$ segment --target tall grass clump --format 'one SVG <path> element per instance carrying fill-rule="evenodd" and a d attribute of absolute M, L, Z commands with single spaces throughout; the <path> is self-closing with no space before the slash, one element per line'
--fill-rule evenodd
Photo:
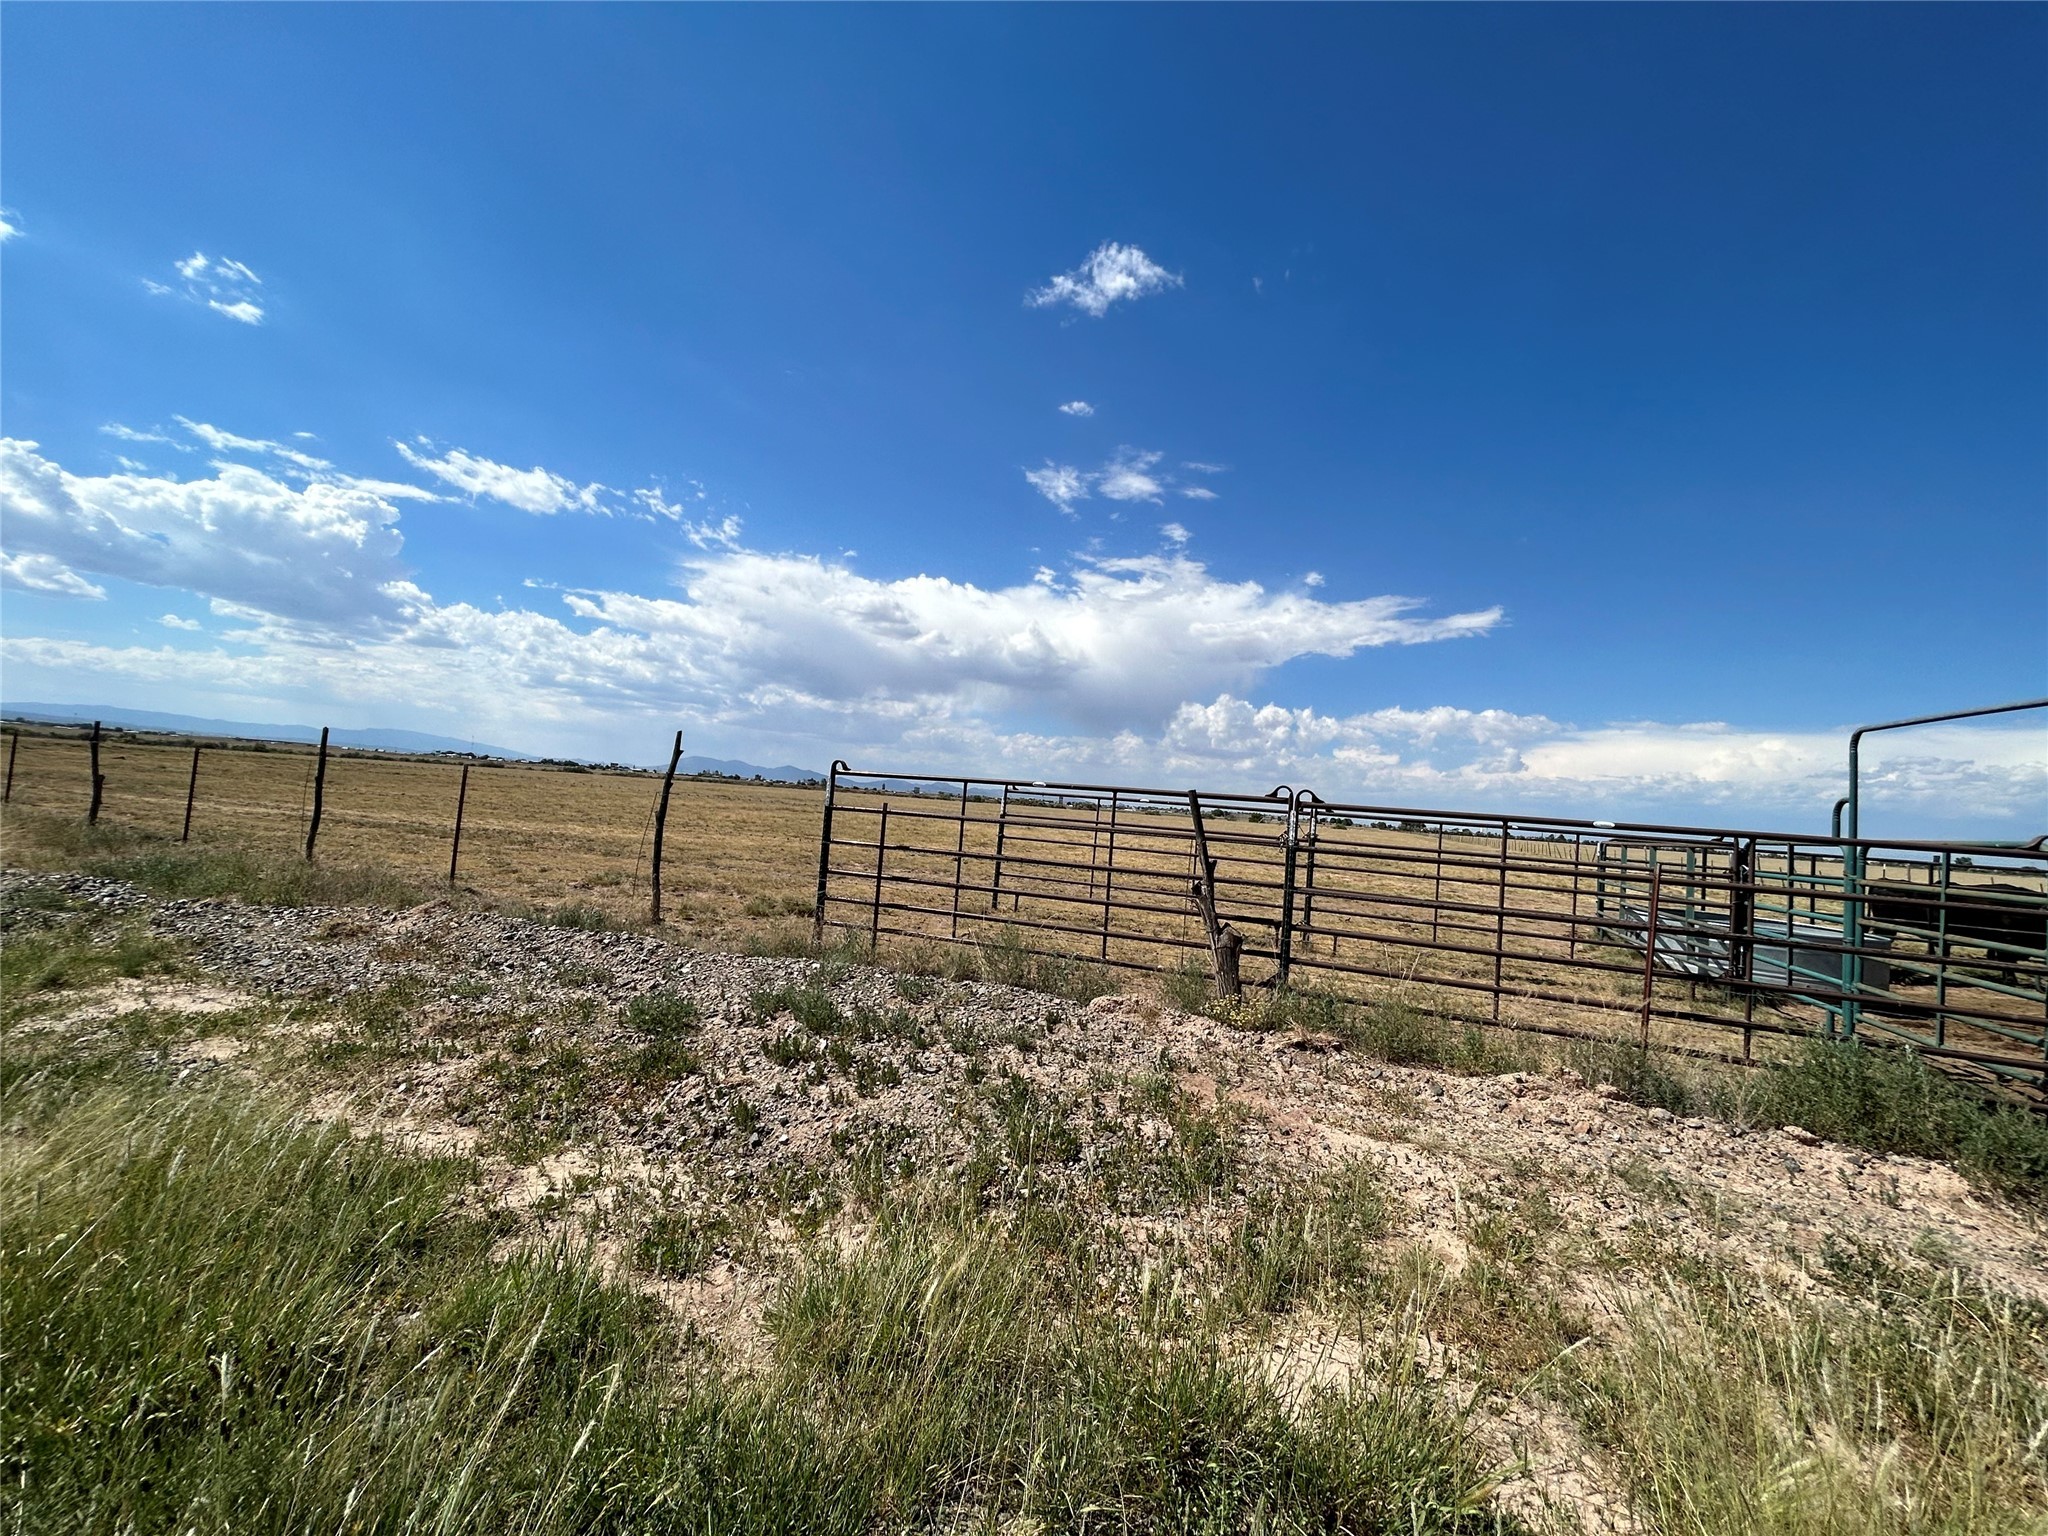
<path fill-rule="evenodd" d="M 2048 1320 L 2037 1310 L 1949 1274 L 1877 1287 L 1860 1305 L 1784 1305 L 1750 1296 L 1732 1281 L 1718 1294 L 1673 1294 L 1636 1310 L 1615 1349 L 1586 1358 L 1576 1385 L 1579 1416 L 1629 1484 L 1633 1502 L 1654 1528 L 1718 1536 L 1986 1536 L 2038 1532 L 2048 1501 Z"/>

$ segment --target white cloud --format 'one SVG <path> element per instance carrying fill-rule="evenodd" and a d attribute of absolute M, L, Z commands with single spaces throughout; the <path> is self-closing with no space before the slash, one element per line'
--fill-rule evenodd
<path fill-rule="evenodd" d="M 1085 400 L 1074 400 L 1062 404 L 1056 408 L 1063 414 L 1076 417 L 1092 417 L 1095 413 L 1095 407 Z"/>
<path fill-rule="evenodd" d="M 163 444 L 176 447 L 183 451 L 191 451 L 186 445 L 176 442 L 172 437 L 158 430 L 141 430 L 110 421 L 98 429 L 100 433 L 127 442 Z"/>
<path fill-rule="evenodd" d="M 174 418 L 186 432 L 218 453 L 260 454 L 275 457 L 306 471 L 326 471 L 333 467 L 330 462 L 271 440 L 249 438 L 179 415 Z"/>
<path fill-rule="evenodd" d="M 180 631 L 195 632 L 203 629 L 201 622 L 170 613 L 166 613 L 159 618 L 157 622 L 164 627 Z"/>
<path fill-rule="evenodd" d="M 1073 517 L 1073 503 L 1089 496 L 1092 477 L 1070 466 L 1053 465 L 1049 460 L 1041 469 L 1024 471 L 1026 480 L 1047 499 L 1055 504 L 1063 513 Z"/>
<path fill-rule="evenodd" d="M 42 554 L 11 554 L 0 551 L 0 586 L 46 594 L 96 600 L 106 598 L 105 590 L 84 578 L 56 558 Z"/>
<path fill-rule="evenodd" d="M 1095 483 L 1096 492 L 1106 498 L 1122 502 L 1145 501 L 1159 502 L 1164 497 L 1161 482 L 1149 473 L 1163 455 L 1157 453 L 1122 448 L 1098 476 Z"/>
<path fill-rule="evenodd" d="M 1306 573 L 1303 578 L 1303 585 L 1310 588 L 1321 588 L 1325 583 L 1325 578 L 1322 573 L 1313 570 Z"/>
<path fill-rule="evenodd" d="M 281 620 L 357 632 L 398 621 L 417 601 L 399 560 L 398 510 L 391 500 L 345 482 L 289 485 L 247 465 L 217 464 L 212 478 L 184 481 L 148 475 L 77 476 L 40 455 L 32 442 L 0 438 L 0 497 L 8 508 L 4 537 L 9 554 L 46 558 L 65 567 L 228 601 Z"/>
<path fill-rule="evenodd" d="M 1084 263 L 1073 271 L 1053 277 L 1046 286 L 1028 292 L 1026 302 L 1035 308 L 1067 304 L 1099 319 L 1117 301 L 1132 300 L 1183 284 L 1183 278 L 1152 262 L 1140 248 L 1107 242 L 1093 251 Z"/>
<path fill-rule="evenodd" d="M 247 325 L 260 326 L 265 318 L 265 308 L 256 300 L 263 281 L 246 263 L 229 258 L 210 258 L 200 251 L 173 264 L 181 282 L 175 286 L 144 277 L 144 289 L 158 296 L 178 297 L 202 305 L 228 318 Z"/>
<path fill-rule="evenodd" d="M 8 209 L 0 208 L 0 243 L 16 238 L 21 232 L 18 222 L 18 216 Z"/>
<path fill-rule="evenodd" d="M 434 445 L 421 437 L 422 452 L 402 440 L 393 444 L 412 465 L 473 496 L 483 496 L 534 515 L 547 515 L 569 510 L 600 512 L 609 510 L 601 498 L 607 488 L 595 483 L 579 487 L 569 479 L 539 467 L 522 470 L 467 453 L 457 447 L 436 458 L 430 455 Z"/>
<path fill-rule="evenodd" d="M 1185 553 L 1184 527 L 1160 524 L 1167 552 L 1136 558 L 1078 558 L 993 588 L 930 575 L 869 578 L 842 561 L 746 549 L 737 520 L 691 525 L 701 537 L 673 592 L 564 591 L 554 612 L 435 602 L 402 569 L 398 503 L 339 480 L 292 485 L 248 466 L 222 465 L 207 479 L 69 475 L 26 443 L 0 442 L 7 585 L 92 598 L 103 575 L 197 593 L 231 628 L 214 643 L 118 647 L 14 633 L 3 641 L 12 687 L 122 685 L 163 695 L 323 702 L 427 729 L 450 718 L 515 745 L 590 754 L 678 720 L 750 757 L 820 763 L 835 755 L 902 767 L 1244 788 L 1293 781 L 1337 800 L 1610 816 L 1692 805 L 1740 822 L 1782 807 L 1792 824 L 1819 827 L 1842 779 L 1843 737 L 1836 731 L 1766 732 L 1725 724 L 1618 723 L 1581 727 L 1540 715 L 1444 706 L 1334 714 L 1257 699 L 1289 660 L 1488 634 L 1500 610 L 1432 617 L 1404 597 L 1326 600 L 1311 573 L 1291 592 L 1222 579 Z M 1940 727 L 1868 748 L 1871 804 L 1996 820 L 2003 834 L 2048 809 L 2048 755 L 2041 732 Z M 159 619 L 185 635 L 198 620 Z"/>
<path fill-rule="evenodd" d="M 1156 472 L 1162 453 L 1122 446 L 1100 469 L 1088 470 L 1047 462 L 1042 468 L 1023 471 L 1027 481 L 1065 514 L 1073 517 L 1075 503 L 1096 495 L 1116 502 L 1162 502 L 1168 491 L 1196 500 L 1214 500 L 1216 495 L 1204 487 L 1180 485 L 1174 477 Z"/>
<path fill-rule="evenodd" d="M 1212 475 L 1226 472 L 1227 467 L 1202 461 L 1183 461 L 1181 467 L 1191 472 L 1206 475 Z"/>
<path fill-rule="evenodd" d="M 690 543 L 701 549 L 733 549 L 738 547 L 742 528 L 741 522 L 737 517 L 727 516 L 715 524 L 708 521 L 701 523 L 684 521 L 681 526 Z"/>

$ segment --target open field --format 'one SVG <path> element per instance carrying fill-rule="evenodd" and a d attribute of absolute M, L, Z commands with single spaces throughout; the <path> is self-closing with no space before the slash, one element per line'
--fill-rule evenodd
<path fill-rule="evenodd" d="M 1125 994 L 1093 1003 L 846 962 L 734 956 L 451 903 L 409 910 L 160 901 L 105 879 L 10 874 L 0 880 L 6 1085 L 0 1177 L 0 1513 L 17 1530 L 1121 1531 L 1937 1536 L 2039 1532 L 2048 1502 L 2048 1132 L 2015 1109 L 1987 1116 L 1920 1069 L 1836 1046 L 1788 1070 L 1735 1079 L 1582 1048 L 1575 1071 L 1500 1054 L 1457 1075 L 1404 1064 L 1458 1042 L 1422 1016 L 1205 1017 Z M 2023 1199 L 1918 1154 L 1944 1124 L 1960 1161 Z"/>
<path fill-rule="evenodd" d="M 1296 861 L 1290 984 L 1365 1003 L 1388 1000 L 1477 1025 L 1592 1039 L 1619 1039 L 1749 1060 L 1781 1056 L 1792 1041 L 1833 1027 L 1826 1008 L 1798 997 L 1840 981 L 1768 993 L 1689 974 L 1662 952 L 1671 931 L 1704 933 L 1747 899 L 1765 924 L 1841 926 L 1840 858 L 1765 845 L 1741 880 L 1724 845 L 1594 841 L 1476 819 L 1370 824 L 1337 808 L 1316 815 Z M 842 780 L 835 808 L 827 929 L 929 967 L 935 944 L 1021 946 L 1049 959 L 1178 975 L 1207 966 L 1207 945 L 1190 896 L 1195 824 L 1185 807 L 1157 796 L 912 794 Z M 318 851 L 323 865 L 385 870 L 421 896 L 441 892 L 631 924 L 645 918 L 658 775 L 491 762 L 470 765 L 457 882 L 447 885 L 460 764 L 340 751 L 330 757 Z M 675 786 L 664 844 L 665 920 L 697 943 L 792 949 L 807 939 L 825 798 L 818 789 L 686 778 Z M 1863 1008 L 1863 1031 L 1992 1063 L 2005 1082 L 2039 1082 L 2048 1045 L 2048 967 L 2039 956 L 1965 949 L 1940 961 L 1918 938 L 1884 951 L 1897 982 Z M 303 846 L 311 805 L 314 754 L 309 748 L 208 743 L 201 752 L 192 844 L 288 859 Z M 1223 915 L 1245 935 L 1246 980 L 1265 985 L 1278 977 L 1286 802 L 1207 796 L 1203 818 Z M 181 829 L 192 756 L 189 746 L 121 736 L 102 746 L 106 827 L 174 839 Z M 88 797 L 87 751 L 78 731 L 30 732 L 21 737 L 8 858 L 30 863 Z M 2044 879 L 2038 858 L 1949 870 L 1955 896 Z M 1663 896 L 1659 965 L 1646 977 L 1643 940 L 1654 865 Z M 1910 855 L 1873 861 L 1869 879 L 1929 880 L 1934 866 Z"/>

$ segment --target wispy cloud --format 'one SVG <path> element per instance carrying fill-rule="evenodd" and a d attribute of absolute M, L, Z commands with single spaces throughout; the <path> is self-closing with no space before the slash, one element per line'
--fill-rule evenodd
<path fill-rule="evenodd" d="M 1078 399 L 1061 404 L 1057 408 L 1061 413 L 1075 417 L 1092 417 L 1095 413 L 1095 407 L 1087 401 Z"/>
<path fill-rule="evenodd" d="M 1097 477 L 1095 491 L 1105 498 L 1122 502 L 1150 501 L 1156 503 L 1163 499 L 1163 485 L 1150 472 L 1163 455 L 1159 453 L 1122 448 Z"/>
<path fill-rule="evenodd" d="M 1170 288 L 1183 287 L 1183 278 L 1156 264 L 1140 248 L 1107 241 L 1093 251 L 1082 265 L 1071 272 L 1056 275 L 1044 286 L 1027 292 L 1026 302 L 1034 308 L 1067 305 L 1100 319 L 1118 301 L 1131 301 Z"/>
<path fill-rule="evenodd" d="M 699 523 L 684 521 L 681 525 L 685 535 L 692 544 L 700 549 L 735 549 L 739 547 L 743 524 L 737 517 L 728 516 L 716 523 L 707 522 Z"/>
<path fill-rule="evenodd" d="M 15 238 L 21 233 L 19 223 L 19 216 L 8 209 L 0 208 L 0 244 Z"/>
<path fill-rule="evenodd" d="M 108 422 L 98 429 L 101 434 L 126 442 L 159 444 L 175 447 L 182 451 L 192 451 L 189 445 L 179 442 L 168 434 L 158 429 L 136 429 L 117 422 Z"/>
<path fill-rule="evenodd" d="M 1216 498 L 1207 488 L 1182 486 L 1171 476 L 1157 472 L 1163 455 L 1159 452 L 1122 446 L 1102 467 L 1090 470 L 1047 462 L 1042 468 L 1023 471 L 1027 482 L 1069 516 L 1075 515 L 1075 503 L 1096 495 L 1115 502 L 1162 502 L 1169 490 L 1204 501 Z"/>
<path fill-rule="evenodd" d="M 265 455 L 277 458 L 307 471 L 324 471 L 333 468 L 330 462 L 272 440 L 245 437 L 206 423 L 193 421 L 180 415 L 173 417 L 189 434 L 217 453 L 234 452 Z"/>
<path fill-rule="evenodd" d="M 565 477 L 537 466 L 522 470 L 453 448 L 435 458 L 433 443 L 422 436 L 418 448 L 401 440 L 394 443 L 400 455 L 415 467 L 473 496 L 482 496 L 535 515 L 549 515 L 567 511 L 602 512 L 608 510 L 602 497 L 608 488 L 596 483 L 580 486 Z"/>
<path fill-rule="evenodd" d="M 229 258 L 213 258 L 197 251 L 191 256 L 173 264 L 179 283 L 169 284 L 144 278 L 145 289 L 160 296 L 176 297 L 202 305 L 234 321 L 253 326 L 262 325 L 266 309 L 258 302 L 262 279 L 245 263 Z"/>
<path fill-rule="evenodd" d="M 1075 502 L 1088 498 L 1093 477 L 1071 466 L 1056 465 L 1048 461 L 1042 468 L 1024 471 L 1025 479 L 1048 500 L 1054 503 L 1063 513 L 1072 516 Z"/>

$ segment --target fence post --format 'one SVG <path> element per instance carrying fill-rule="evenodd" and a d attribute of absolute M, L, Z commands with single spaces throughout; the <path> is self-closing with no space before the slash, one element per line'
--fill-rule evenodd
<path fill-rule="evenodd" d="M 1203 919 L 1212 954 L 1212 963 L 1218 994 L 1225 997 L 1241 996 L 1240 956 L 1242 937 L 1222 919 L 1218 909 L 1216 889 L 1216 862 L 1209 856 L 1198 791 L 1189 790 L 1187 795 L 1193 828 L 1194 850 L 1199 873 L 1193 884 L 1193 897 Z"/>
<path fill-rule="evenodd" d="M 458 792 L 458 801 L 455 817 L 448 877 L 448 883 L 452 886 L 456 883 L 459 854 L 466 803 L 466 794 L 470 765 L 466 763 L 462 766 Z"/>
<path fill-rule="evenodd" d="M 829 861 L 832 837 L 837 777 L 847 767 L 843 761 L 835 759 L 829 768 L 825 788 L 814 903 L 813 942 L 822 944 L 828 895 Z"/>
<path fill-rule="evenodd" d="M 1288 985 L 1291 967 L 1298 852 L 1298 794 L 1290 788 L 1283 844 L 1283 862 L 1280 923 L 1277 946 L 1277 989 L 1283 989 Z"/>
<path fill-rule="evenodd" d="M 309 862 L 314 858 L 315 844 L 322 817 L 324 801 L 324 785 L 329 743 L 329 728 L 323 726 L 319 743 L 310 820 L 305 846 L 305 857 Z"/>
<path fill-rule="evenodd" d="M 92 726 L 89 741 L 90 767 L 90 795 L 87 818 L 88 825 L 97 824 L 103 801 L 104 778 L 100 770 L 101 723 L 96 720 Z"/>
<path fill-rule="evenodd" d="M 1104 870 L 1103 901 L 1103 923 L 1101 949 L 1101 957 L 1106 963 L 1110 932 L 1115 852 L 1118 826 L 1119 792 L 1112 791 L 1110 801 L 1110 816 L 1107 859 Z"/>
<path fill-rule="evenodd" d="M 951 924 L 951 936 L 957 940 L 964 855 L 964 844 L 969 788 L 969 781 L 963 778 L 961 785 L 956 842 L 955 872 L 953 879 Z"/>
<path fill-rule="evenodd" d="M 200 759 L 201 747 L 195 743 L 193 748 L 180 842 L 189 842 L 196 792 L 196 783 Z"/>
<path fill-rule="evenodd" d="M 10 732 L 10 744 L 5 777 L 4 793 L 0 793 L 0 804 L 11 800 L 11 796 L 20 737 L 20 731 Z"/>
<path fill-rule="evenodd" d="M 1568 959 L 1575 961 L 1580 900 L 1581 870 L 1583 847 L 1583 835 L 1575 830 L 1573 834 L 1574 857 L 1573 865 L 1571 917 L 1568 927 Z"/>
<path fill-rule="evenodd" d="M 1654 971 L 1661 886 L 1661 871 L 1653 862 L 1652 867 L 1645 941 L 1645 956 L 1641 1008 L 1640 1035 L 1640 1048 L 1645 1054 L 1648 1048 L 1653 996 Z"/>
<path fill-rule="evenodd" d="M 1504 819 L 1501 828 L 1501 846 L 1498 870 L 1496 905 L 1496 936 L 1493 960 L 1492 1020 L 1497 1024 L 1500 1019 L 1500 1005 L 1505 945 L 1506 892 L 1510 826 Z"/>
<path fill-rule="evenodd" d="M 998 910 L 999 904 L 1007 826 L 1007 805 L 1010 786 L 1006 782 L 1002 789 L 1002 796 L 999 810 L 994 863 L 991 885 L 990 908 L 992 912 Z"/>
<path fill-rule="evenodd" d="M 876 856 L 871 913 L 870 956 L 878 951 L 879 923 L 882 907 L 883 877 L 888 819 L 890 807 L 885 795 L 880 814 L 876 847 Z"/>
<path fill-rule="evenodd" d="M 683 733 L 679 729 L 675 735 L 671 758 L 665 776 L 657 807 L 653 832 L 651 859 L 651 925 L 659 925 L 662 920 L 662 899 L 661 872 L 664 832 L 673 781 L 682 751 Z"/>

